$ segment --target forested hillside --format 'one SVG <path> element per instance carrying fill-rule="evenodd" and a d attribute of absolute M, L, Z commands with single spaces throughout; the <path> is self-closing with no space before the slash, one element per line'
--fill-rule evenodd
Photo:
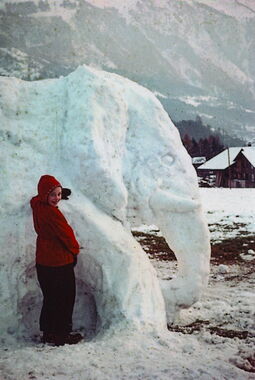
<path fill-rule="evenodd" d="M 223 129 L 215 129 L 208 125 L 203 124 L 202 120 L 198 115 L 195 120 L 182 120 L 174 123 L 179 131 L 184 145 L 187 150 L 192 157 L 200 156 L 204 156 L 209 159 L 217 154 L 227 147 L 234 146 L 245 146 L 246 142 L 239 138 L 230 136 L 225 133 Z"/>

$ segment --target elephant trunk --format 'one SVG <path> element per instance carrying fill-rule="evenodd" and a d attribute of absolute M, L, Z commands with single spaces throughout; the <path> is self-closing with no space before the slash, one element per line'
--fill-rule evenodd
<path fill-rule="evenodd" d="M 178 273 L 176 278 L 170 281 L 162 281 L 162 290 L 165 301 L 167 317 L 169 324 L 174 321 L 177 311 L 183 308 L 187 308 L 199 300 L 203 290 L 207 285 L 209 276 L 210 248 L 209 230 L 200 207 L 194 202 L 195 208 L 190 207 L 192 201 L 185 201 L 179 213 L 174 210 L 165 203 L 165 210 L 162 206 L 162 201 L 159 203 L 159 194 L 155 194 L 151 199 L 150 203 L 156 219 L 156 223 L 160 229 L 169 246 L 175 253 L 178 263 Z M 185 205 L 189 206 L 185 212 Z"/>

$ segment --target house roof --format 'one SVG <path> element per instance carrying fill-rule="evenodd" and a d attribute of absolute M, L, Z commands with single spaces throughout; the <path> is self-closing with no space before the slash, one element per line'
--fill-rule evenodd
<path fill-rule="evenodd" d="M 202 164 L 206 162 L 206 157 L 202 156 L 203 157 L 193 157 L 192 159 L 192 163 L 195 164 Z"/>
<path fill-rule="evenodd" d="M 242 153 L 253 166 L 255 167 L 255 147 L 230 147 L 232 148 L 225 149 L 225 150 L 198 167 L 198 169 L 219 170 L 223 170 L 230 166 L 234 163 L 235 159 L 240 152 L 241 151 L 243 152 Z"/>

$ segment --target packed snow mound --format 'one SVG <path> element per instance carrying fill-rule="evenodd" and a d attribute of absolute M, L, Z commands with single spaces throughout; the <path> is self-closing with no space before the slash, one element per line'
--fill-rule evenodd
<path fill-rule="evenodd" d="M 166 315 L 170 323 L 180 308 L 189 306 L 197 300 L 207 282 L 209 269 L 209 236 L 200 203 L 196 175 L 189 156 L 182 145 L 178 132 L 159 102 L 150 91 L 120 76 L 82 66 L 65 78 L 28 82 L 15 78 L 0 78 L 1 129 L 0 134 L 1 144 L 0 161 L 2 177 L 0 185 L 1 199 L 1 220 L 6 221 L 0 230 L 1 259 L 0 326 L 9 333 L 19 332 L 36 332 L 41 299 L 34 268 L 35 237 L 29 201 L 36 192 L 37 182 L 42 174 L 55 175 L 63 185 L 72 189 L 71 200 L 62 202 L 61 207 L 75 231 L 79 242 L 84 248 L 80 254 L 76 271 L 78 292 L 74 321 L 77 328 L 84 328 L 91 333 L 115 324 L 152 326 L 162 328 L 166 325 Z M 179 267 L 179 277 L 160 285 L 155 272 L 143 250 L 131 235 L 130 226 L 134 223 L 157 224 L 177 256 Z"/>

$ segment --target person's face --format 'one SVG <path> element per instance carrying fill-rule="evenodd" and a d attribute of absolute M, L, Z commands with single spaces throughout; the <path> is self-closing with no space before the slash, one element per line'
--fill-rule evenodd
<path fill-rule="evenodd" d="M 57 207 L 58 203 L 61 199 L 62 192 L 62 188 L 61 187 L 57 187 L 49 194 L 48 199 L 49 206 L 50 205 L 54 207 Z"/>

